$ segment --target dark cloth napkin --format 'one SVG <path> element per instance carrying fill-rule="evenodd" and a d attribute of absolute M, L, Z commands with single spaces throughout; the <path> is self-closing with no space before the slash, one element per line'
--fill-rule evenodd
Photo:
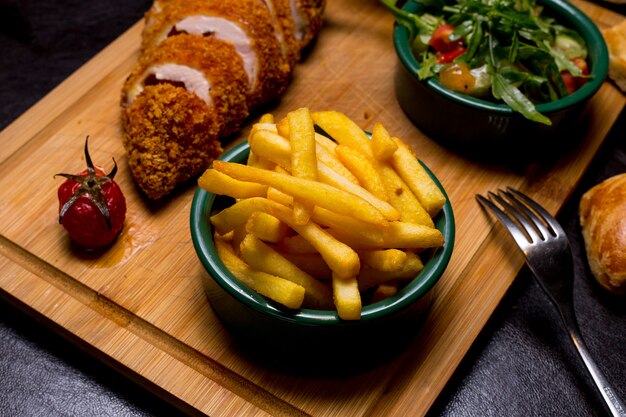
<path fill-rule="evenodd" d="M 586 382 L 584 371 L 558 322 L 554 311 L 528 271 L 523 270 L 430 412 L 430 416 L 601 416 L 604 412 L 592 385 Z M 68 342 L 5 301 L 0 301 L 0 416 L 174 416 L 178 412 L 162 400 Z M 97 1 L 59 0 L 51 3 L 41 0 L 0 0 L 0 129 L 5 127 L 93 56 L 141 18 L 150 5 L 149 0 L 125 0 Z M 623 113 L 587 174 L 558 217 L 569 234 L 576 258 L 575 302 L 581 329 L 591 352 L 622 398 L 626 398 L 626 299 L 610 298 L 596 286 L 587 268 L 577 216 L 577 205 L 583 191 L 609 176 L 626 171 L 626 118 Z"/>

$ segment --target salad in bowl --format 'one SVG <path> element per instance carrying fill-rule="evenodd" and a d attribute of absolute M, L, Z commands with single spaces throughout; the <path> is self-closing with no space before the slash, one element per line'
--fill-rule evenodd
<path fill-rule="evenodd" d="M 584 38 L 575 30 L 552 16 L 544 14 L 544 8 L 533 0 L 423 0 L 415 13 L 396 7 L 394 0 L 380 0 L 394 15 L 398 23 L 407 28 L 413 54 L 419 64 L 417 75 L 420 80 L 436 79 L 443 86 L 451 90 L 490 102 L 504 104 L 531 121 L 551 125 L 551 119 L 537 110 L 537 104 L 552 102 L 571 95 L 580 88 L 592 77 L 589 66 L 587 45 Z"/>

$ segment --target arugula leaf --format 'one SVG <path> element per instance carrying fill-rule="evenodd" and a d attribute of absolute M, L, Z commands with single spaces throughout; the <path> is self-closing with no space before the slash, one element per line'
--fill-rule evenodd
<path fill-rule="evenodd" d="M 439 66 L 438 61 L 436 55 L 430 52 L 424 52 L 424 57 L 422 60 L 421 65 L 417 73 L 419 79 L 423 80 L 433 76 L 436 74 L 435 68 Z"/>
<path fill-rule="evenodd" d="M 453 42 L 466 37 L 468 35 L 473 32 L 473 26 L 474 22 L 471 20 L 465 20 L 460 24 L 456 26 L 453 32 L 449 37 L 449 40 Z"/>
<path fill-rule="evenodd" d="M 510 62 L 515 63 L 517 59 L 517 57 L 519 46 L 519 41 L 518 37 L 517 32 L 514 32 L 512 39 L 511 45 L 509 51 L 509 56 L 508 58 Z"/>
<path fill-rule="evenodd" d="M 468 47 L 466 54 L 466 60 L 471 60 L 475 55 L 482 41 L 483 35 L 482 26 L 481 22 L 477 18 L 473 25 L 473 30 L 469 38 Z"/>
<path fill-rule="evenodd" d="M 435 29 L 430 22 L 425 21 L 415 14 L 407 12 L 395 6 L 396 0 L 379 0 L 395 17 L 398 23 L 406 27 L 409 32 L 410 39 L 414 39 L 418 34 L 426 32 L 431 33 Z"/>
<path fill-rule="evenodd" d="M 495 98 L 502 100 L 514 110 L 518 112 L 528 119 L 534 121 L 547 125 L 551 125 L 552 123 L 550 119 L 538 112 L 532 102 L 516 87 L 511 84 L 502 74 L 494 73 L 492 76 L 492 93 Z"/>
<path fill-rule="evenodd" d="M 550 43 L 544 41 L 544 46 L 548 52 L 554 59 L 560 71 L 566 70 L 570 72 L 574 77 L 582 76 L 582 70 L 577 66 L 573 62 L 567 58 L 563 52 L 556 49 L 551 46 Z"/>
<path fill-rule="evenodd" d="M 556 94 L 556 97 L 552 96 L 551 101 L 567 96 L 568 93 L 563 83 L 558 66 L 548 51 L 532 46 L 527 45 L 520 48 L 519 53 L 520 58 L 525 63 L 527 67 L 533 74 L 540 75 L 546 79 L 552 84 L 554 88 L 552 92 Z"/>

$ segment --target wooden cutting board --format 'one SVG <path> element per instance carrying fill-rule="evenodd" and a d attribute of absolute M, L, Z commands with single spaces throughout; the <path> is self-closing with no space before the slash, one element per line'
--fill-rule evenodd
<path fill-rule="evenodd" d="M 119 97 L 122 84 L 137 60 L 141 21 L 0 133 L 0 293 L 4 299 L 38 318 L 91 353 L 189 413 L 217 416 L 309 415 L 324 416 L 416 416 L 425 414 L 471 345 L 515 277 L 523 262 L 505 233 L 478 207 L 473 195 L 509 185 L 523 189 L 555 214 L 567 199 L 625 105 L 624 95 L 607 82 L 587 106 L 580 124 L 580 143 L 550 161 L 511 168 L 495 163 L 479 163 L 448 151 L 419 132 L 403 114 L 393 94 L 393 74 L 396 63 L 391 37 L 393 20 L 375 0 L 331 0 L 327 7 L 324 32 L 296 70 L 292 85 L 280 102 L 268 109 L 278 117 L 303 105 L 315 110 L 332 109 L 344 112 L 368 130 L 379 120 L 393 133 L 411 144 L 420 158 L 435 172 L 448 192 L 457 221 L 455 250 L 447 271 L 434 290 L 434 304 L 422 329 L 406 329 L 416 333 L 415 343 L 383 365 L 368 366 L 342 378 L 329 375 L 305 376 L 272 370 L 241 353 L 206 301 L 201 282 L 206 273 L 195 256 L 188 225 L 193 185 L 157 205 L 142 198 L 131 179 L 121 141 Z M 111 249 L 97 258 L 74 251 L 57 219 L 56 190 L 62 180 L 53 174 L 83 170 L 82 146 L 88 134 L 92 159 L 110 169 L 112 155 L 120 165 L 118 180 L 127 197 L 128 217 L 124 233 Z M 615 23 L 624 17 L 588 3 L 577 2 L 601 27 Z M 227 143 L 227 147 L 242 139 L 252 120 L 244 128 L 244 133 Z"/>

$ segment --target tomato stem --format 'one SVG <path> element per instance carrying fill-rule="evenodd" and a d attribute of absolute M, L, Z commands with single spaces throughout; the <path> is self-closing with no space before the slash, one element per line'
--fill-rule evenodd
<path fill-rule="evenodd" d="M 63 223 L 63 217 L 69 209 L 80 197 L 87 196 L 97 208 L 100 213 L 104 216 L 109 231 L 112 227 L 108 205 L 102 189 L 104 183 L 112 181 L 117 171 L 117 163 L 113 157 L 114 166 L 111 172 L 107 175 L 98 176 L 88 150 L 88 142 L 89 136 L 87 135 L 85 142 L 84 150 L 87 169 L 86 173 L 76 175 L 63 173 L 56 174 L 55 177 L 58 175 L 73 181 L 77 182 L 79 186 L 71 197 L 61 208 L 59 216 L 59 223 Z"/>

